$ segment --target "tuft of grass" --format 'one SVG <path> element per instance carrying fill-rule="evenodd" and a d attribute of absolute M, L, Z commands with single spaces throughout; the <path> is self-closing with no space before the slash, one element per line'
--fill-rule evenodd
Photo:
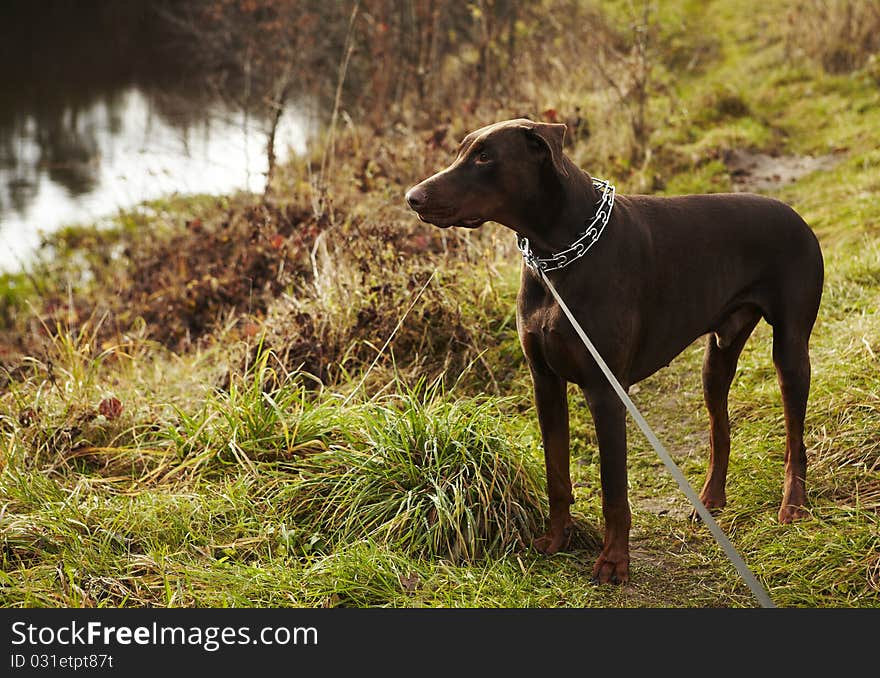
<path fill-rule="evenodd" d="M 542 523 L 545 505 L 540 466 L 519 446 L 503 413 L 501 402 L 494 398 L 452 399 L 442 393 L 439 379 L 431 385 L 420 383 L 408 389 L 399 384 L 396 392 L 357 407 L 346 429 L 346 444 L 319 455 L 313 455 L 300 467 L 303 478 L 289 498 L 290 509 L 307 531 L 326 535 L 328 547 L 366 538 L 417 556 L 469 562 L 488 555 L 496 557 L 530 542 Z"/>

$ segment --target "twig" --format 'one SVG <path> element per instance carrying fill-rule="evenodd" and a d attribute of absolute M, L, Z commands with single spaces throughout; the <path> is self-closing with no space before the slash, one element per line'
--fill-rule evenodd
<path fill-rule="evenodd" d="M 342 89 L 351 56 L 354 50 L 354 27 L 360 4 L 358 0 L 354 5 L 350 18 L 344 47 L 342 63 L 340 67 L 331 119 L 328 131 L 328 138 L 323 152 L 320 173 L 318 179 L 322 192 L 325 185 L 325 178 L 332 166 L 332 162 L 335 149 L 335 131 L 341 100 Z"/>

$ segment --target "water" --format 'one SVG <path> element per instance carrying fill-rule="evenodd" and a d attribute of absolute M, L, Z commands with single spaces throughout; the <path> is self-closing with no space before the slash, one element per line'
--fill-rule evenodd
<path fill-rule="evenodd" d="M 15 270 L 23 266 L 40 242 L 40 235 L 71 223 L 92 223 L 109 214 L 142 201 L 177 193 L 223 193 L 238 189 L 262 191 L 267 167 L 266 146 L 266 123 L 237 110 L 230 110 L 216 104 L 196 121 L 177 121 L 160 113 L 142 91 L 132 86 L 114 94 L 113 102 L 99 101 L 82 110 L 65 110 L 60 127 L 53 136 L 30 114 L 4 139 L 0 139 L 0 146 L 13 145 L 16 154 L 0 163 L 0 270 Z M 287 110 L 275 138 L 279 160 L 283 161 L 290 153 L 305 153 L 309 124 L 307 116 L 296 110 Z"/>
<path fill-rule="evenodd" d="M 89 3 L 47 3 L 61 9 L 56 12 L 35 12 L 23 2 L 0 10 L 0 39 L 7 47 L 0 56 L 0 271 L 16 271 L 27 265 L 44 234 L 71 223 L 92 223 L 143 201 L 173 194 L 224 193 L 240 189 L 262 192 L 265 182 L 268 122 L 227 103 L 197 77 L 176 78 L 177 63 L 164 52 L 161 59 L 148 50 L 162 28 L 151 15 L 147 31 L 144 27 L 146 13 L 119 17 L 119 5 L 105 3 L 104 10 L 118 12 L 102 23 L 103 16 L 89 15 Z M 278 161 L 305 151 L 313 117 L 304 106 L 289 105 L 275 134 Z M 27 29 L 37 31 L 41 39 L 32 45 Z M 82 22 L 79 30 L 69 22 Z"/>

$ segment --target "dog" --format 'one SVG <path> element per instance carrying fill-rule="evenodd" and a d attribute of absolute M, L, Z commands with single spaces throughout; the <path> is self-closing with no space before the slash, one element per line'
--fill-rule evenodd
<path fill-rule="evenodd" d="M 728 394 L 743 347 L 761 317 L 773 327 L 773 359 L 782 395 L 786 429 L 784 484 L 778 519 L 783 524 L 806 516 L 804 423 L 810 383 L 809 341 L 820 304 L 825 271 L 817 236 L 792 208 L 775 199 L 747 193 L 676 196 L 620 195 L 609 206 L 607 184 L 595 180 L 562 152 L 566 125 L 515 119 L 488 125 L 465 136 L 452 165 L 409 189 L 404 198 L 422 221 L 441 227 L 476 228 L 490 220 L 514 230 L 527 257 L 523 264 L 516 312 L 518 335 L 529 367 L 544 450 L 549 508 L 549 530 L 532 544 L 548 555 L 567 547 L 572 529 L 567 382 L 580 386 L 592 414 L 599 448 L 605 542 L 592 570 L 595 581 L 621 583 L 629 580 L 631 514 L 628 501 L 625 409 L 534 268 L 541 266 L 625 389 L 661 369 L 699 337 L 708 335 L 702 370 L 703 393 L 709 416 L 710 442 L 708 473 L 699 498 L 710 511 L 726 505 L 725 485 L 730 449 Z"/>

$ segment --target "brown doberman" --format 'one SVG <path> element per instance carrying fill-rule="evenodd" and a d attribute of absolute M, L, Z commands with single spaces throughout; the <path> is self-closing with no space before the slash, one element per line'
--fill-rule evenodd
<path fill-rule="evenodd" d="M 820 303 L 825 268 L 817 238 L 801 217 L 790 207 L 774 199 L 750 194 L 712 194 L 671 197 L 619 195 L 604 230 L 585 256 L 546 273 L 625 389 L 658 371 L 701 335 L 709 334 L 702 371 L 703 390 L 710 423 L 709 470 L 700 497 L 707 508 L 719 509 L 726 504 L 725 486 L 730 448 L 728 394 L 743 346 L 762 317 L 773 327 L 773 358 L 782 394 L 786 432 L 784 489 L 778 518 L 783 524 L 805 516 L 806 451 L 802 437 L 810 380 L 809 340 Z M 533 256 L 547 258 L 579 241 L 603 200 L 595 181 L 562 153 L 566 126 L 519 119 L 496 123 L 466 135 L 451 166 L 409 189 L 405 198 L 422 220 L 440 227 L 476 227 L 491 219 L 527 239 Z M 628 581 L 631 515 L 627 495 L 625 409 L 537 273 L 524 262 L 517 304 L 517 324 L 522 347 L 530 368 L 544 449 L 550 510 L 549 529 L 533 546 L 549 555 L 567 546 L 572 526 L 569 507 L 573 500 L 569 466 L 569 423 L 566 384 L 571 381 L 581 387 L 593 416 L 599 448 L 605 539 L 592 573 L 600 583 Z"/>

